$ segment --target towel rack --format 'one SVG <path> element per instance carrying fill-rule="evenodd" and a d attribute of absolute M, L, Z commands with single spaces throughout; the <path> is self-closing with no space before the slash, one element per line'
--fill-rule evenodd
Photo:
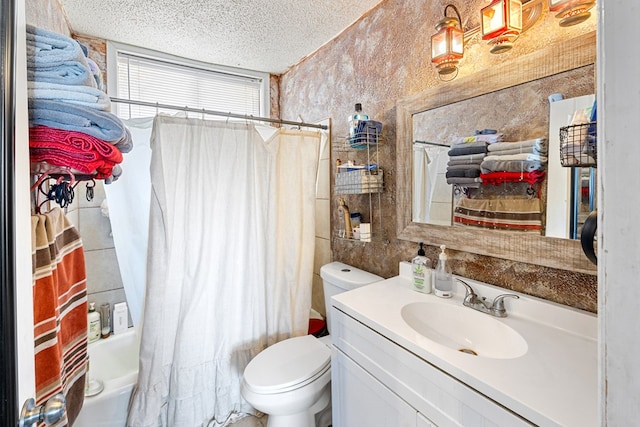
<path fill-rule="evenodd" d="M 92 175 L 74 174 L 72 172 L 58 169 L 51 169 L 53 170 L 43 172 L 31 187 L 31 192 L 36 191 L 35 198 L 35 213 L 41 214 L 41 207 L 46 203 L 50 201 L 54 201 L 62 208 L 68 207 L 73 201 L 75 197 L 75 189 L 81 181 L 86 181 L 86 197 L 87 201 L 93 200 L 96 182 Z M 41 193 L 45 198 L 42 202 L 38 202 L 38 197 Z M 49 182 L 53 179 L 54 183 Z"/>

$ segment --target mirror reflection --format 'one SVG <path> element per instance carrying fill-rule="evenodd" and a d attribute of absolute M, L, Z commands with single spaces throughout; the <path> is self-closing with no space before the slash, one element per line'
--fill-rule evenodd
<path fill-rule="evenodd" d="M 583 95 L 593 91 L 593 75 L 581 68 L 554 75 L 418 113 L 412 116 L 413 148 L 412 197 L 411 206 L 413 222 L 425 224 L 529 232 L 547 236 L 571 239 L 578 239 L 581 224 L 595 205 L 595 168 L 563 167 L 560 160 L 559 128 L 570 124 L 574 111 L 593 106 L 594 95 Z"/>

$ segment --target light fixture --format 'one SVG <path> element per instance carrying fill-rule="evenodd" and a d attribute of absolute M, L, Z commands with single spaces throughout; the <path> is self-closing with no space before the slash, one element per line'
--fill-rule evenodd
<path fill-rule="evenodd" d="M 489 40 L 488 44 L 493 46 L 489 51 L 496 54 L 505 52 L 513 47 L 513 42 L 517 39 L 521 32 L 523 27 L 522 22 L 522 4 L 520 0 L 494 0 L 491 4 L 481 9 L 481 28 L 483 40 Z"/>
<path fill-rule="evenodd" d="M 562 27 L 572 26 L 583 22 L 590 17 L 591 13 L 589 11 L 595 4 L 595 0 L 549 0 L 549 10 L 552 12 L 558 12 L 556 18 L 560 19 L 559 25 Z"/>
<path fill-rule="evenodd" d="M 464 32 L 462 28 L 460 15 L 457 9 L 454 5 L 449 4 L 445 7 L 444 14 L 444 18 L 437 23 L 436 27 L 437 33 L 431 37 L 431 58 L 432 62 L 437 68 L 440 78 L 455 73 L 449 80 L 455 78 L 457 74 L 459 60 L 462 59 L 464 51 Z M 454 11 L 457 17 L 447 17 L 447 11 L 451 7 Z"/>

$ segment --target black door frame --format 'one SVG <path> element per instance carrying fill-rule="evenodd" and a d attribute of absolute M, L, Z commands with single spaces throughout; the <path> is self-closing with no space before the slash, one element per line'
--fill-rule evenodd
<path fill-rule="evenodd" d="M 4 426 L 17 426 L 19 406 L 18 397 L 16 319 L 15 216 L 14 190 L 15 162 L 15 73 L 16 8 L 15 0 L 0 0 L 0 95 L 2 99 L 0 106 L 0 264 L 0 423 Z"/>

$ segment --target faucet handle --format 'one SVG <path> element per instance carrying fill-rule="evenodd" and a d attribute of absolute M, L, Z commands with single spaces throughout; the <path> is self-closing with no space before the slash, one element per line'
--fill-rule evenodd
<path fill-rule="evenodd" d="M 502 317 L 507 317 L 505 306 L 504 308 L 504 298 L 512 298 L 519 299 L 519 296 L 515 294 L 502 294 L 497 296 L 494 300 L 492 304 L 491 309 L 497 316 Z"/>
<path fill-rule="evenodd" d="M 472 287 L 464 281 L 458 278 L 456 280 L 464 286 L 466 291 L 464 301 L 470 303 L 474 303 L 477 299 L 477 295 L 474 291 Z"/>

